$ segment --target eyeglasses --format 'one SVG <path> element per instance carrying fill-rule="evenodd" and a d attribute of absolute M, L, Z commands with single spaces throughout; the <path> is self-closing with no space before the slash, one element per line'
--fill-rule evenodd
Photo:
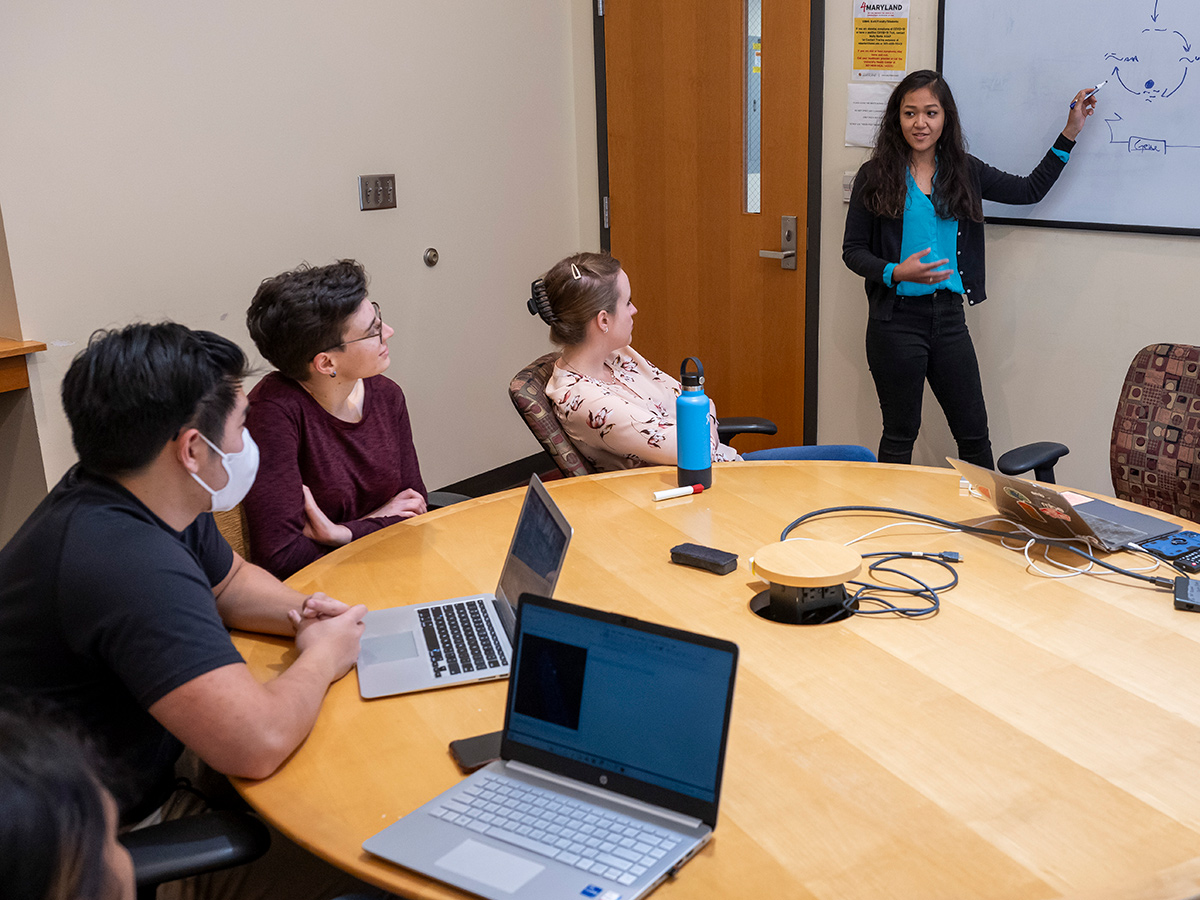
<path fill-rule="evenodd" d="M 369 333 L 362 337 L 343 341 L 319 352 L 328 352 L 331 350 L 340 348 L 353 343 L 370 340 L 382 337 L 383 321 L 379 305 L 374 301 L 370 301 L 375 313 L 375 320 Z"/>

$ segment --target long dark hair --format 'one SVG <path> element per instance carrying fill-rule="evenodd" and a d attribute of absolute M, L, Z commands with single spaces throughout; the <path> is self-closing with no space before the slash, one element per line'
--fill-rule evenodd
<path fill-rule="evenodd" d="M 6 693 L 0 693 L 0 881 L 3 897 L 19 900 L 99 900 L 111 891 L 110 874 L 105 857 L 106 819 L 97 768 L 103 765 L 93 749 L 74 730 L 50 720 L 47 711 Z"/>
<path fill-rule="evenodd" d="M 889 99 L 871 158 L 869 179 L 863 188 L 863 204 L 875 215 L 890 218 L 902 218 L 907 191 L 907 173 L 912 151 L 901 130 L 900 113 L 904 98 L 913 91 L 928 87 L 943 109 L 943 129 L 936 146 L 937 172 L 933 195 L 934 207 L 940 217 L 948 219 L 966 219 L 983 222 L 981 202 L 971 188 L 967 159 L 967 147 L 952 92 L 940 74 L 931 70 L 919 70 L 909 74 L 894 89 Z"/>

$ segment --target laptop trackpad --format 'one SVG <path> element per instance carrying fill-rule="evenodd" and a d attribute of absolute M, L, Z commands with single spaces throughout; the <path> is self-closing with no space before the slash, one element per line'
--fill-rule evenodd
<path fill-rule="evenodd" d="M 468 877 L 502 891 L 513 894 L 546 867 L 520 857 L 468 839 L 437 860 L 435 864 L 452 872 Z"/>
<path fill-rule="evenodd" d="M 360 645 L 359 664 L 366 665 L 399 661 L 416 657 L 418 653 L 414 636 L 411 631 L 403 632 L 362 639 Z"/>

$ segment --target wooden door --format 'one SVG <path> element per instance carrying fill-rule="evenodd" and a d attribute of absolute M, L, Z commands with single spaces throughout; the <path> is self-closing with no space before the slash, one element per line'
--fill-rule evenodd
<path fill-rule="evenodd" d="M 806 383 L 806 372 L 816 372 L 807 343 L 808 240 L 817 246 L 808 211 L 809 181 L 810 13 L 807 5 L 793 0 L 762 0 L 762 74 L 761 213 L 746 212 L 745 158 L 746 0 L 605 0 L 603 10 L 604 59 L 606 71 L 610 246 L 631 279 L 635 306 L 634 346 L 651 361 L 678 377 L 679 364 L 686 356 L 698 356 L 706 368 L 706 389 L 722 415 L 765 415 L 780 426 L 776 438 L 739 438 L 739 450 L 812 442 L 816 422 L 806 419 L 806 386 L 815 399 L 815 385 Z M 780 249 L 780 220 L 784 214 L 798 217 L 798 266 L 790 272 L 758 251 Z"/>

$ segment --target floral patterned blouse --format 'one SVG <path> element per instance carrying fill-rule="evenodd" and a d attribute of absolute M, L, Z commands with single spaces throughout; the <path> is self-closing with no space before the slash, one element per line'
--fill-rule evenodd
<path fill-rule="evenodd" d="M 588 463 L 599 472 L 649 465 L 676 465 L 677 458 L 675 400 L 682 390 L 680 383 L 648 362 L 630 346 L 626 346 L 604 361 L 615 383 L 610 384 L 584 376 L 557 363 L 546 388 L 546 393 L 565 432 Z M 732 448 L 720 443 L 717 436 L 715 407 L 710 400 L 709 423 L 713 462 L 732 461 L 740 459 Z"/>

